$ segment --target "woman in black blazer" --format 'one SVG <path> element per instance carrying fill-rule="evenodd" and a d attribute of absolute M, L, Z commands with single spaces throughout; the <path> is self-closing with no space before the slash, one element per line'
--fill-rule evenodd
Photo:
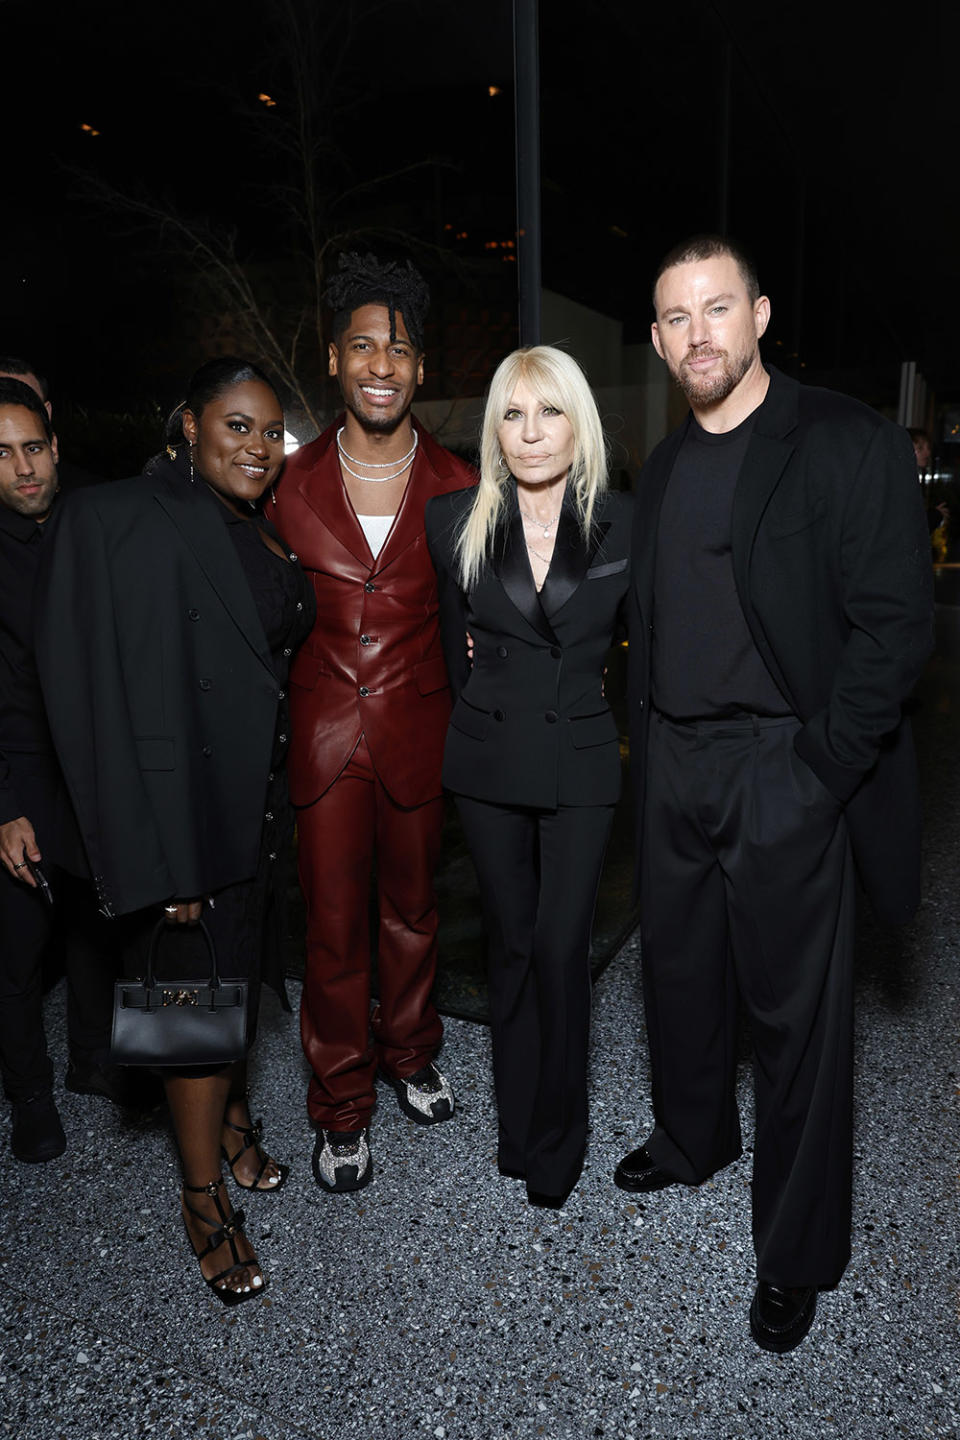
<path fill-rule="evenodd" d="M 619 732 L 603 693 L 604 658 L 617 629 L 629 582 L 630 497 L 608 493 L 604 440 L 595 402 L 578 364 L 562 351 L 542 346 L 516 351 L 500 364 L 491 385 L 482 426 L 480 485 L 428 501 L 425 530 L 439 577 L 444 648 L 456 701 L 445 746 L 443 782 L 453 792 L 479 877 L 489 939 L 489 984 L 501 1174 L 525 1179 L 534 1202 L 561 1204 L 580 1174 L 587 1128 L 586 1074 L 590 1004 L 589 941 L 600 871 L 620 786 Z M 472 666 L 467 653 L 467 632 L 472 639 Z"/>
<path fill-rule="evenodd" d="M 208 363 L 194 376 L 165 455 L 156 458 L 136 480 L 84 490 L 65 504 L 45 551 L 38 606 L 37 655 L 51 726 L 104 912 L 124 918 L 138 971 L 146 938 L 164 911 L 171 930 L 157 968 L 180 975 L 208 965 L 194 924 L 202 916 L 216 947 L 221 973 L 250 978 L 249 1039 L 255 1024 L 265 911 L 284 825 L 285 686 L 290 657 L 313 623 L 313 597 L 297 562 L 262 513 L 259 501 L 280 472 L 284 454 L 283 415 L 271 383 L 252 365 L 228 358 Z M 264 1152 L 246 1100 L 245 1061 L 226 1067 L 163 1072 L 183 1169 L 182 1216 L 203 1277 L 223 1303 L 236 1304 L 263 1291 L 264 1276 L 223 1187 L 221 1152 L 242 1189 L 279 1190 L 287 1171 Z"/>

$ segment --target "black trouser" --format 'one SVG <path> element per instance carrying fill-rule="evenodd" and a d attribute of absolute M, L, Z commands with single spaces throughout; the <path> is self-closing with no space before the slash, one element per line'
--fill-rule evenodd
<path fill-rule="evenodd" d="M 740 1154 L 740 1132 L 735 1100 L 737 995 L 747 1008 L 755 1050 L 756 1127 L 753 1190 L 753 1227 L 759 1280 L 784 1286 L 835 1284 L 849 1259 L 852 1151 L 852 959 L 855 906 L 853 868 L 843 809 L 793 749 L 797 719 L 677 724 L 655 715 L 651 722 L 643 829 L 641 933 L 645 996 L 656 1126 L 647 1147 L 659 1165 L 685 1183 L 698 1183 Z"/>
<path fill-rule="evenodd" d="M 495 1085 L 499 1120 L 498 1160 L 502 1168 L 524 1172 L 530 1189 L 551 1196 L 564 1196 L 576 1183 L 582 1164 L 587 1128 L 586 1076 L 591 994 L 588 954 L 592 921 L 603 858 L 612 822 L 613 806 L 567 807 L 546 811 L 503 807 L 458 795 L 457 806 L 479 878 L 488 935 L 489 988 Z"/>
<path fill-rule="evenodd" d="M 6 1096 L 15 1103 L 52 1088 L 53 1068 L 48 1055 L 42 1021 L 43 975 L 44 955 L 55 931 L 62 937 L 68 988 L 68 1039 L 71 1058 L 86 1065 L 104 1063 L 109 1043 L 116 950 L 109 923 L 97 914 L 92 887 L 45 861 L 44 866 L 56 902 L 56 916 L 40 897 L 40 892 L 11 877 L 5 869 L 0 876 L 0 1071 Z"/>

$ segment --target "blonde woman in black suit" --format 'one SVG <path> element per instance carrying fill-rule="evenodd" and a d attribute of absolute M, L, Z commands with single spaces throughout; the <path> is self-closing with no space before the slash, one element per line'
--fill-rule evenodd
<path fill-rule="evenodd" d="M 482 426 L 480 485 L 429 500 L 426 510 L 427 539 L 439 575 L 444 646 L 455 702 L 445 749 L 443 783 L 453 792 L 479 878 L 489 938 L 489 983 L 501 1174 L 525 1179 L 533 1202 L 561 1204 L 580 1176 L 587 1129 L 586 1073 L 590 1007 L 589 941 L 600 871 L 620 786 L 618 730 L 603 693 L 604 657 L 616 632 L 629 584 L 630 499 L 608 491 L 605 445 L 596 405 L 580 366 L 562 350 L 541 346 L 517 350 L 501 363 L 492 381 Z M 472 666 L 467 653 L 467 632 L 473 640 Z"/>

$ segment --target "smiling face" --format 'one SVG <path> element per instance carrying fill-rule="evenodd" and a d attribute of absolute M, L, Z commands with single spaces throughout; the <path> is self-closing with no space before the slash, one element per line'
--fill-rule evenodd
<path fill-rule="evenodd" d="M 497 429 L 497 436 L 503 456 L 511 473 L 521 484 L 542 486 L 566 476 L 573 462 L 575 450 L 575 438 L 573 428 L 566 415 L 543 399 L 541 395 L 521 379 L 515 385 Z"/>
<path fill-rule="evenodd" d="M 57 465 L 58 454 L 56 438 L 47 439 L 41 419 L 31 410 L 21 405 L 0 405 L 0 504 L 20 514 L 42 522 L 48 515 L 58 488 Z"/>
<path fill-rule="evenodd" d="M 411 342 L 401 312 L 395 311 L 395 339 L 390 338 L 390 312 L 384 304 L 368 304 L 354 310 L 344 331 L 329 347 L 329 374 L 338 378 L 346 409 L 365 431 L 390 432 L 396 429 L 407 415 L 418 386 L 424 382 L 423 356 Z"/>
<path fill-rule="evenodd" d="M 232 386 L 208 402 L 198 417 L 186 409 L 183 416 L 183 432 L 192 447 L 193 463 L 198 474 L 228 503 L 244 502 L 248 505 L 258 500 L 267 486 L 276 480 L 284 460 L 284 433 L 282 409 L 271 387 L 258 379 Z"/>
<path fill-rule="evenodd" d="M 769 320 L 770 304 L 764 295 L 752 303 L 735 259 L 727 254 L 673 266 L 661 276 L 656 288 L 656 320 L 652 327 L 652 343 L 689 399 L 695 412 L 723 403 L 742 383 L 762 372 L 758 344 Z"/>

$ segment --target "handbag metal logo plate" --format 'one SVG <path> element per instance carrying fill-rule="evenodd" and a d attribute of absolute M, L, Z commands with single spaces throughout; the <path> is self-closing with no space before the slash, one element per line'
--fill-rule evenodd
<path fill-rule="evenodd" d="M 164 1007 L 171 1005 L 184 1006 L 197 1006 L 199 1002 L 197 990 L 180 989 L 175 991 L 165 989 L 162 993 L 162 1003 Z"/>

